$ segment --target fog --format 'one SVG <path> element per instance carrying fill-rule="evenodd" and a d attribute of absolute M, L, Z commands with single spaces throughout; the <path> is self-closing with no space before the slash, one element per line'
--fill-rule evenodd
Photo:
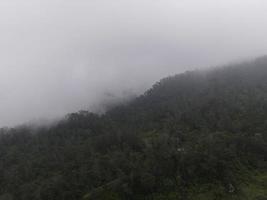
<path fill-rule="evenodd" d="M 0 126 L 11 126 L 41 119 L 52 119 L 63 116 L 68 113 L 84 109 L 95 111 L 101 108 L 101 105 L 110 101 L 122 100 L 131 96 L 140 94 L 150 87 L 154 82 L 165 76 L 182 72 L 186 70 L 199 69 L 263 55 L 267 53 L 267 2 L 263 0 L 225 0 L 221 1 L 207 0 L 65 0 L 1 0 L 0 6 Z"/>

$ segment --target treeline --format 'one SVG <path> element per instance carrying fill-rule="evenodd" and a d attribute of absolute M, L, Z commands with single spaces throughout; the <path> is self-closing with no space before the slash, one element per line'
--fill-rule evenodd
<path fill-rule="evenodd" d="M 164 200 L 186 200 L 203 199 L 207 200 L 224 199 L 251 199 L 260 200 L 267 199 L 267 62 L 267 58 L 263 57 L 250 62 L 203 71 L 193 71 L 162 79 L 143 95 L 126 104 L 111 109 L 103 115 L 98 115 L 85 111 L 70 114 L 63 120 L 53 126 L 35 129 L 25 126 L 15 128 L 1 129 L 0 144 L 0 200 L 122 200 Z"/>

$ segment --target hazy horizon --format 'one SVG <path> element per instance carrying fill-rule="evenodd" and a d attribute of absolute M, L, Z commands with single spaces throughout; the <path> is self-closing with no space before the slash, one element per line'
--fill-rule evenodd
<path fill-rule="evenodd" d="M 107 101 L 114 101 L 142 93 L 155 82 L 164 77 L 189 70 L 222 65 L 227 63 L 249 59 L 267 54 L 267 2 L 263 0 L 228 0 L 216 2 L 211 0 L 196 1 L 192 0 L 116 0 L 110 1 L 106 0 L 90 1 L 78 0 L 74 1 L 58 0 L 2 0 L 0 4 L 0 23 L 1 27 L 0 48 L 0 126 L 12 126 L 39 119 L 51 119 L 63 116 L 68 113 L 83 109 L 94 110 Z"/>

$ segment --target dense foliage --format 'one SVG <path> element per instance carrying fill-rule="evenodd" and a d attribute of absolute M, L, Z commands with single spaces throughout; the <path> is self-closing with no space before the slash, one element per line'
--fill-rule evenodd
<path fill-rule="evenodd" d="M 70 114 L 63 120 L 52 127 L 32 128 L 26 126 L 8 129 L 1 129 L 0 144 L 0 200 L 122 200 L 126 199 L 133 200 L 152 200 L 167 199 L 171 200 L 200 199 L 206 200 L 225 199 L 249 199 L 262 200 L 267 199 L 267 58 L 261 58 L 251 62 L 203 71 L 193 71 L 166 78 L 157 83 L 143 95 L 124 105 L 116 106 L 103 115 L 94 114 L 86 111 Z"/>

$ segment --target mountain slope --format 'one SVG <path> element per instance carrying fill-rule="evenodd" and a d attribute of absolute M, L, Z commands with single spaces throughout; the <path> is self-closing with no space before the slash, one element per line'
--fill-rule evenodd
<path fill-rule="evenodd" d="M 266 199 L 267 148 L 267 57 L 262 57 L 254 61 L 205 71 L 193 71 L 162 79 L 143 95 L 126 104 L 114 107 L 105 114 L 100 116 L 86 111 L 70 114 L 63 120 L 53 127 L 34 129 L 25 126 L 11 129 L 2 129 L 0 141 L 0 199 L 33 200 L 110 199 L 211 199 Z"/>

